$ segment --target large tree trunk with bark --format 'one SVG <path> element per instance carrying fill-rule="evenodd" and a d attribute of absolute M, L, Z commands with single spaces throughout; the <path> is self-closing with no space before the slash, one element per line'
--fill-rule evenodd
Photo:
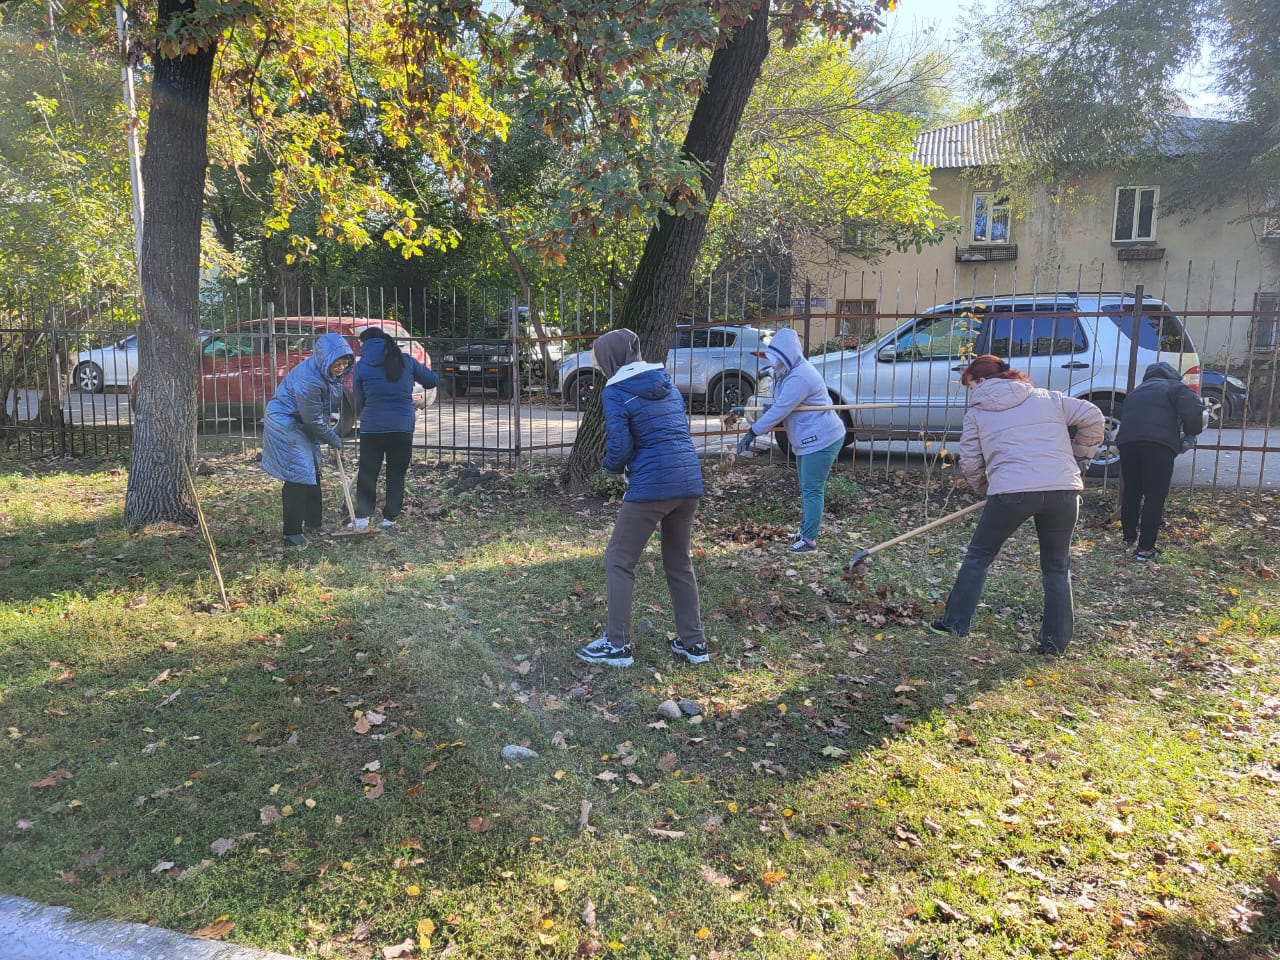
<path fill-rule="evenodd" d="M 684 154 L 702 166 L 703 207 L 686 216 L 663 213 L 649 235 L 616 325 L 637 331 L 643 356 L 653 362 L 665 360 L 693 268 L 706 232 L 708 216 L 724 178 L 728 155 L 755 83 L 769 49 L 768 26 L 769 0 L 762 0 L 748 22 L 737 30 L 714 54 L 683 145 Z M 605 438 L 604 422 L 598 398 L 594 398 L 583 417 L 563 479 L 570 490 L 584 490 L 602 462 Z"/>
<path fill-rule="evenodd" d="M 199 266 L 202 207 L 207 164 L 208 103 L 216 45 L 212 43 L 206 49 L 170 58 L 157 51 L 142 176 L 146 203 L 140 268 L 142 307 L 139 328 L 138 384 L 134 407 L 130 467 L 123 518 L 131 531 L 160 520 L 192 525 L 196 519 L 187 473 L 194 469 L 198 380 Z M 155 35 L 161 38 L 174 18 L 194 9 L 194 0 L 160 0 Z"/>

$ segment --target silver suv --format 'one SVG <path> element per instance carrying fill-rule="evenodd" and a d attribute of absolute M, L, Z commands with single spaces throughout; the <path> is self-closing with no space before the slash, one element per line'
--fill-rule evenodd
<path fill-rule="evenodd" d="M 665 359 L 665 369 L 688 402 L 703 401 L 712 410 L 724 413 L 741 404 L 755 390 L 763 369 L 769 365 L 764 350 L 772 335 L 771 331 L 747 326 L 696 326 L 683 324 L 677 327 L 673 343 Z M 594 392 L 604 385 L 603 377 L 591 364 L 590 349 L 567 356 L 556 365 L 552 389 L 581 410 L 585 407 Z"/>
<path fill-rule="evenodd" d="M 888 402 L 893 407 L 841 412 L 849 431 L 847 443 L 859 435 L 910 440 L 943 440 L 959 436 L 968 401 L 959 375 L 969 357 L 993 353 L 1029 375 L 1035 385 L 1093 401 L 1105 414 L 1107 440 L 1088 470 L 1094 476 L 1118 473 L 1118 454 L 1112 441 L 1123 410 L 1134 325 L 1134 295 L 1122 293 L 1042 293 L 996 297 L 965 298 L 938 305 L 857 351 L 838 351 L 810 358 L 823 375 L 834 404 Z M 1160 299 L 1144 298 L 1138 324 L 1136 374 L 1139 383 L 1147 364 L 1165 360 L 1180 370 L 1191 387 L 1199 388 L 1200 360 L 1180 318 Z M 764 378 L 751 405 L 769 404 L 773 393 L 772 379 Z M 784 434 L 775 434 L 785 446 Z"/>

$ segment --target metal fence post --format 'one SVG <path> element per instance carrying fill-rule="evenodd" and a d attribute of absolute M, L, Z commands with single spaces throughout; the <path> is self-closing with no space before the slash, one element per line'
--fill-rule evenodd
<path fill-rule="evenodd" d="M 513 352 L 513 362 L 510 374 L 512 381 L 513 424 L 514 436 L 514 454 L 516 465 L 520 465 L 522 448 L 521 425 L 521 391 L 520 368 L 520 330 L 518 300 L 513 294 L 510 298 L 510 315 Z"/>
<path fill-rule="evenodd" d="M 1131 331 L 1127 376 L 1126 396 L 1132 393 L 1135 388 L 1137 379 L 1137 367 L 1140 333 L 1139 327 L 1142 319 L 1145 294 L 1145 285 L 1140 283 L 1135 286 L 1135 299 L 1133 309 L 1133 321 Z"/>

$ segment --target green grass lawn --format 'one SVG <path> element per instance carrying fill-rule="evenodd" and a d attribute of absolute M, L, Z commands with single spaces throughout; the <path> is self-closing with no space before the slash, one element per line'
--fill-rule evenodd
<path fill-rule="evenodd" d="M 1274 493 L 1174 492 L 1158 564 L 1136 565 L 1119 543 L 1112 491 L 1089 490 L 1074 552 L 1078 639 L 1063 659 L 1031 653 L 1040 601 L 1033 532 L 1020 531 L 994 569 L 972 636 L 950 642 L 928 632 L 972 528 L 965 522 L 876 557 L 863 584 L 843 580 L 848 554 L 970 501 L 933 491 L 926 517 L 918 477 L 837 467 L 820 554 L 791 558 L 784 551 L 799 510 L 793 474 L 784 467 L 745 465 L 710 477 L 694 547 L 713 662 L 697 669 L 676 662 L 665 647 L 671 621 L 655 542 L 638 569 L 636 666 L 608 672 L 575 661 L 572 646 L 593 638 L 605 616 L 601 562 L 617 502 L 569 497 L 536 473 L 492 475 L 474 489 L 453 493 L 460 466 L 430 463 L 412 468 L 408 513 L 392 533 L 282 552 L 278 490 L 248 459 L 227 456 L 198 479 L 232 604 L 224 611 L 200 536 L 174 527 L 129 537 L 122 528 L 123 469 L 0 465 L 0 889 L 88 914 L 145 922 L 301 955 L 348 957 L 411 955 L 484 958 L 1265 957 L 1280 949 L 1280 599 L 1280 500 Z M 664 722 L 655 709 L 668 698 L 697 704 L 699 715 Z M 524 744 L 540 756 L 522 767 L 503 763 L 502 747 Z"/>

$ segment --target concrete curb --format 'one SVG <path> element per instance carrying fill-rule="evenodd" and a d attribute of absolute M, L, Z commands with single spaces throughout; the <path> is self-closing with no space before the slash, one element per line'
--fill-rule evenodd
<path fill-rule="evenodd" d="M 70 908 L 47 906 L 16 897 L 0 896 L 0 952 L 6 960 L 160 960 L 297 960 L 283 955 L 227 944 L 196 939 L 166 929 L 117 921 L 83 921 L 70 919 Z"/>

